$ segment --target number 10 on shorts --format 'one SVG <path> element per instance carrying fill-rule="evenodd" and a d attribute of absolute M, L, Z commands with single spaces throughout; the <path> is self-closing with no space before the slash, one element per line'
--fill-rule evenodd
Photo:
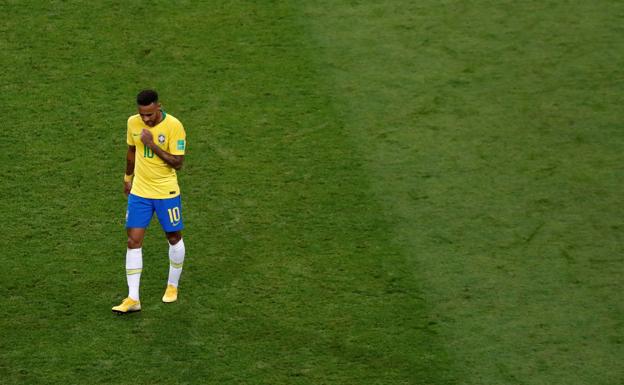
<path fill-rule="evenodd" d="M 178 223 L 180 220 L 180 211 L 179 207 L 175 207 L 173 208 L 169 208 L 168 211 L 169 218 L 171 223 L 174 224 Z"/>

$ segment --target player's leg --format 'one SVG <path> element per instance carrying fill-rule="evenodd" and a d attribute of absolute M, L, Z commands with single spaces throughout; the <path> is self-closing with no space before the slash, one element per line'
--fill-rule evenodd
<path fill-rule="evenodd" d="M 163 199 L 156 204 L 156 213 L 160 223 L 166 235 L 169 245 L 169 273 L 166 292 L 163 297 L 163 302 L 173 302 L 177 300 L 178 287 L 179 281 L 182 271 L 185 254 L 185 245 L 183 240 L 181 231 L 183 228 L 181 200 L 179 196 L 175 198 Z"/>
<path fill-rule="evenodd" d="M 146 228 L 127 228 L 127 234 L 128 238 L 127 242 L 126 261 L 126 272 L 129 291 L 128 297 L 136 301 L 139 301 L 139 295 L 140 279 L 142 271 L 142 244 Z"/>
<path fill-rule="evenodd" d="M 185 246 L 182 238 L 182 234 L 179 230 L 178 232 L 170 232 L 166 233 L 167 238 L 169 245 L 169 254 L 170 266 L 168 280 L 168 285 L 178 286 L 179 281 L 183 266 L 185 255 Z"/>
<path fill-rule="evenodd" d="M 119 313 L 125 313 L 133 311 L 138 311 L 141 309 L 140 302 L 139 291 L 142 268 L 142 244 L 147 226 L 148 226 L 153 214 L 153 206 L 150 200 L 138 197 L 130 194 L 128 198 L 128 208 L 126 222 L 127 233 L 128 237 L 127 241 L 126 260 L 126 275 L 129 292 L 127 298 L 119 305 L 113 308 L 112 310 Z"/>
<path fill-rule="evenodd" d="M 177 300 L 179 280 L 182 272 L 185 255 L 185 247 L 181 232 L 177 231 L 178 232 L 166 232 L 169 245 L 169 271 L 167 287 L 162 299 L 163 302 L 168 303 L 173 302 Z"/>

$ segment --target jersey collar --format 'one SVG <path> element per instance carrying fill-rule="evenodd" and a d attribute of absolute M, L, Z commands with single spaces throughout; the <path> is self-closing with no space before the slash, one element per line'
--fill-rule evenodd
<path fill-rule="evenodd" d="M 156 127 L 161 124 L 162 124 L 162 123 L 165 119 L 167 117 L 167 113 L 163 110 L 161 110 L 162 116 L 162 120 L 157 124 L 153 127 L 146 126 L 149 128 L 147 129 L 152 129 Z"/>

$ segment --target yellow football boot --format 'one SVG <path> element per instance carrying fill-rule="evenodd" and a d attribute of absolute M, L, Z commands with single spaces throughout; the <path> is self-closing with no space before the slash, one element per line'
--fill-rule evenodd
<path fill-rule="evenodd" d="M 141 310 L 141 306 L 140 301 L 136 301 L 128 297 L 123 300 L 121 304 L 112 308 L 112 311 L 118 313 L 124 314 L 125 313 L 136 312 Z"/>
<path fill-rule="evenodd" d="M 177 287 L 170 284 L 168 284 L 164 295 L 161 300 L 165 303 L 169 303 L 174 302 L 177 300 L 178 291 Z"/>

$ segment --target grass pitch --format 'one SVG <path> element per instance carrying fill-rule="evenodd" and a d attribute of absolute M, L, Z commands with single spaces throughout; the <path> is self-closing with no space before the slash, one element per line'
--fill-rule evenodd
<path fill-rule="evenodd" d="M 0 383 L 362 384 L 623 384 L 622 229 L 622 121 L 624 45 L 621 25 L 624 8 L 618 1 L 600 1 L 585 5 L 566 2 L 326 2 L 149 2 L 30 2 L 2 1 L 0 99 L 5 126 L 2 148 L 2 211 L 4 215 L 0 278 Z M 167 244 L 154 221 L 145 240 L 141 313 L 118 317 L 109 311 L 125 294 L 123 221 L 125 209 L 121 178 L 125 152 L 125 119 L 134 112 L 135 92 L 146 87 L 157 88 L 167 111 L 182 120 L 188 133 L 188 153 L 180 178 L 183 195 L 187 255 L 178 304 L 161 304 L 167 273 Z"/>

